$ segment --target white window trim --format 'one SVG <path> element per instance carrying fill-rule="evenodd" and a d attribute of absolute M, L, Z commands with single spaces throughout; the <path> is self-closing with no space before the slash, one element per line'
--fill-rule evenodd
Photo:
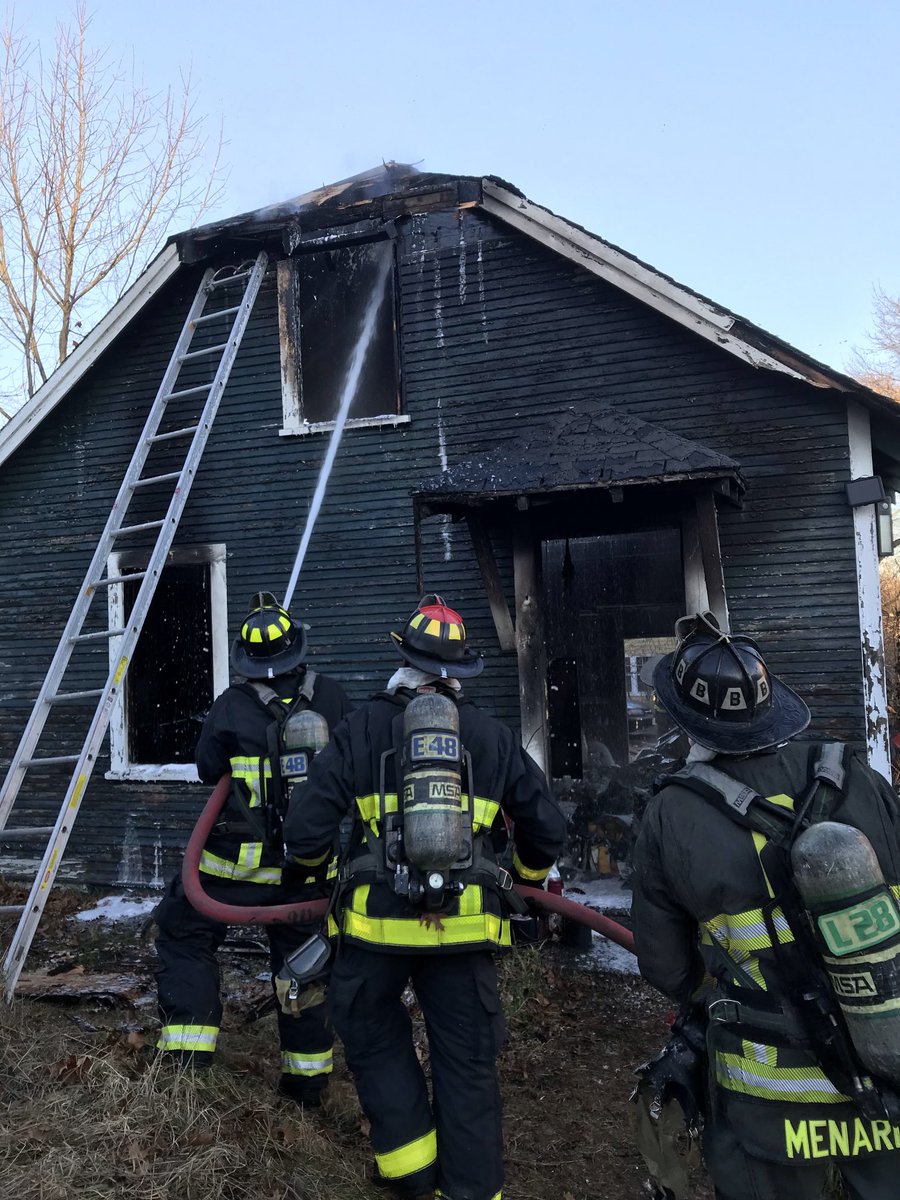
<path fill-rule="evenodd" d="M 209 565 L 212 641 L 213 691 L 216 698 L 229 685 L 228 630 L 226 573 L 226 547 L 223 543 L 191 548 L 175 548 L 170 552 L 169 564 L 202 562 Z M 105 774 L 106 779 L 117 780 L 198 782 L 199 778 L 195 764 L 136 764 L 128 760 L 128 735 L 125 699 L 127 689 L 123 688 L 114 702 L 110 722 L 110 768 Z M 108 589 L 108 613 L 110 630 L 124 627 L 124 582 L 110 585 Z M 126 551 L 110 554 L 108 575 L 116 576 L 133 564 L 134 555 Z M 119 660 L 120 637 L 110 639 L 110 662 L 113 667 Z"/>
<path fill-rule="evenodd" d="M 293 258 L 278 261 L 276 269 L 283 423 L 278 432 L 281 437 L 301 437 L 332 431 L 335 427 L 336 421 L 307 422 L 302 416 L 302 384 L 300 360 L 300 327 L 297 302 L 297 263 Z M 371 428 L 404 426 L 410 423 L 409 414 L 392 412 L 367 417 L 347 418 L 344 428 Z M 402 402 L 398 395 L 398 405 Z"/>
<path fill-rule="evenodd" d="M 410 423 L 410 416 L 406 414 L 388 414 L 381 416 L 358 418 L 348 418 L 345 423 L 345 428 L 369 428 L 402 426 Z M 324 422 L 306 422 L 301 420 L 297 425 L 289 425 L 286 418 L 284 427 L 279 429 L 279 436 L 306 436 L 334 430 L 336 422 L 332 421 Z"/>

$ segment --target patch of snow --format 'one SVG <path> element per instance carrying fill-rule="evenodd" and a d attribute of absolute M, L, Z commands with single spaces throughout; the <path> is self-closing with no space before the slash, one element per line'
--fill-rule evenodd
<path fill-rule="evenodd" d="M 576 957 L 577 964 L 585 970 L 599 970 L 634 975 L 639 975 L 637 959 L 634 954 L 596 932 L 592 932 L 592 946 L 590 951 Z"/>
<path fill-rule="evenodd" d="M 624 887 L 620 878 L 600 878 L 595 880 L 574 882 L 564 889 L 564 898 L 600 911 L 615 909 L 631 909 L 632 893 L 630 888 Z"/>
<path fill-rule="evenodd" d="M 74 919 L 81 921 L 103 920 L 109 922 L 132 919 L 149 915 L 158 903 L 158 898 L 149 898 L 138 900 L 133 900 L 123 896 L 109 896 L 102 899 L 92 908 L 84 910 L 74 915 Z"/>

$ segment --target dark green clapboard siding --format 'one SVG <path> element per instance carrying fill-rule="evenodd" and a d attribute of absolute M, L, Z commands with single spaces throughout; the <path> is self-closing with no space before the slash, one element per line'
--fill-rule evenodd
<path fill-rule="evenodd" d="M 296 607 L 311 625 L 312 663 L 342 679 L 356 700 L 379 688 L 398 663 L 386 632 L 401 625 L 416 600 L 411 490 L 419 481 L 516 435 L 525 424 L 546 422 L 562 409 L 612 405 L 739 459 L 750 485 L 744 509 L 720 511 L 721 538 L 733 624 L 758 635 L 776 667 L 814 699 L 818 729 L 861 739 L 862 709 L 852 526 L 842 489 L 849 469 L 845 405 L 830 393 L 751 368 L 518 234 L 469 211 L 417 217 L 401 225 L 398 305 L 404 406 L 411 423 L 395 428 L 347 429 L 300 582 Z M 8 760 L 47 666 L 199 279 L 199 269 L 184 270 L 148 307 L 0 472 L 0 596 L 7 619 L 0 631 L 0 752 Z M 248 328 L 178 535 L 179 544 L 226 543 L 230 628 L 238 624 L 248 596 L 259 587 L 284 591 L 328 437 L 279 437 L 282 419 L 274 271 L 270 271 Z M 207 790 L 199 785 L 106 781 L 104 759 L 95 773 L 64 869 L 70 877 L 113 882 L 124 866 L 147 883 L 169 875 Z M 514 725 L 519 721 L 516 656 L 500 652 L 465 526 L 434 517 L 423 525 L 427 585 L 463 610 L 472 641 L 486 652 L 487 669 L 468 689 L 480 703 Z M 513 603 L 509 537 L 497 531 L 494 544 L 504 590 Z M 59 806 L 46 786 L 28 802 L 36 814 Z"/>

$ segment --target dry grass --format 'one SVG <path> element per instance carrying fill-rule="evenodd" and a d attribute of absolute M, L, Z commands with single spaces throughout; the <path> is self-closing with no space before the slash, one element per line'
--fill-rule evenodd
<path fill-rule="evenodd" d="M 60 1035 L 65 1018 L 41 1005 L 16 1004 L 0 1012 L 0 1195 L 5 1200 L 122 1200 L 325 1200 L 357 1200 L 374 1195 L 365 1182 L 366 1158 L 358 1128 L 347 1142 L 315 1115 L 308 1116 L 274 1096 L 269 1081 L 225 1067 L 203 1072 L 180 1072 L 152 1056 L 139 1034 L 106 1033 Z"/>

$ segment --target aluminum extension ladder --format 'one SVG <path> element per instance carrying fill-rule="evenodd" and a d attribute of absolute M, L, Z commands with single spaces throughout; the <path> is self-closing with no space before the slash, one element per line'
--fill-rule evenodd
<path fill-rule="evenodd" d="M 0 792 L 0 843 L 48 842 L 26 905 L 1 906 L 1 913 L 22 913 L 5 956 L 0 978 L 7 998 L 11 998 L 57 873 L 102 742 L 164 566 L 226 384 L 267 266 L 267 256 L 263 251 L 253 261 L 204 273 L 82 586 Z M 27 772 L 71 766 L 71 777 L 54 827 L 6 827 Z M 39 757 L 35 754 L 51 710 L 58 705 L 88 706 L 97 702 L 80 754 Z M 113 648 L 106 685 L 96 690 L 66 692 L 60 689 L 75 650 L 80 644 L 105 641 Z M 93 600 L 99 595 L 105 599 L 109 585 L 140 580 L 140 587 L 124 628 L 110 630 L 105 616 L 100 631 L 82 632 Z M 108 575 L 110 555 L 122 537 L 155 529 L 159 532 L 145 570 L 125 575 Z M 134 498 L 146 487 L 174 484 L 164 518 L 127 525 L 125 516 Z M 162 443 L 182 444 L 190 437 L 190 444 L 180 469 L 142 477 L 150 453 Z M 171 401 L 197 403 L 206 395 L 197 423 L 160 432 Z M 177 389 L 179 374 L 187 367 L 189 376 L 206 362 L 210 367 L 219 359 L 212 381 Z M 199 342 L 214 341 L 192 351 L 190 346 L 198 330 L 203 331 Z M 222 338 L 215 334 L 224 325 Z"/>

